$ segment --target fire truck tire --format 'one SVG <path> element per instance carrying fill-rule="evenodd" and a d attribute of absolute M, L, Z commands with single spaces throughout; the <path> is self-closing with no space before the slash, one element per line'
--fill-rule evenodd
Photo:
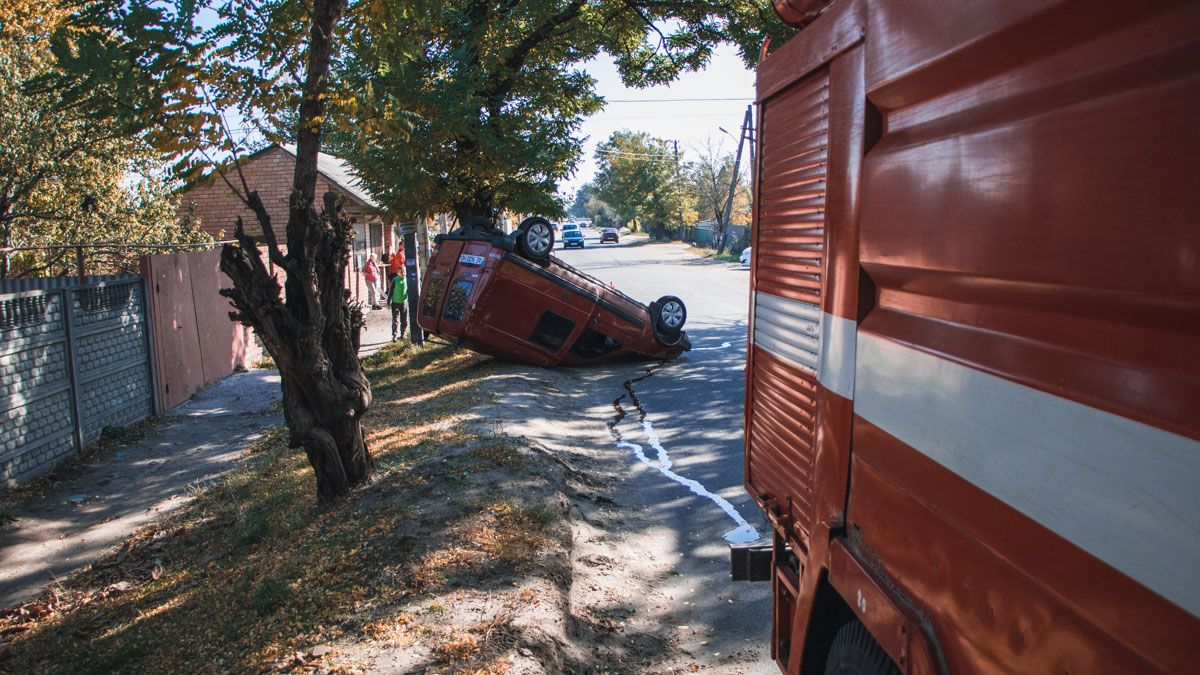
<path fill-rule="evenodd" d="M 553 249 L 555 236 L 553 227 L 547 219 L 537 216 L 533 216 L 522 221 L 517 230 L 517 248 L 523 256 L 535 261 L 541 261 L 547 259 Z"/>
<path fill-rule="evenodd" d="M 677 336 L 682 330 L 687 318 L 687 312 L 683 301 L 674 296 L 662 296 L 652 306 L 656 329 L 665 335 L 672 336 Z"/>
<path fill-rule="evenodd" d="M 899 670 L 870 634 L 862 623 L 853 619 L 838 631 L 832 643 L 826 662 L 825 675 L 901 675 Z"/>

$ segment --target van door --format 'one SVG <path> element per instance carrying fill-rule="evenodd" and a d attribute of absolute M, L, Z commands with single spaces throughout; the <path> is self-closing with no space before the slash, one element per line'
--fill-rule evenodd
<path fill-rule="evenodd" d="M 438 277 L 445 285 L 437 315 L 439 334 L 448 337 L 461 337 L 475 302 L 485 281 L 485 270 L 489 261 L 488 253 L 493 250 L 489 242 L 481 241 L 458 242 L 454 250 L 439 255 L 439 262 L 445 274 Z"/>

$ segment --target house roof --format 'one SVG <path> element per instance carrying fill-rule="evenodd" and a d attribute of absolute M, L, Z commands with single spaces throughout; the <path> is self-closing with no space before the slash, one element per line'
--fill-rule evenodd
<path fill-rule="evenodd" d="M 349 164 L 340 158 L 319 151 L 318 156 L 317 170 L 322 176 L 334 184 L 360 203 L 359 205 L 372 210 L 382 211 L 383 209 L 370 193 L 362 187 L 360 179 L 354 175 L 353 170 Z M 279 144 L 277 146 L 296 158 L 296 147 L 292 144 Z"/>

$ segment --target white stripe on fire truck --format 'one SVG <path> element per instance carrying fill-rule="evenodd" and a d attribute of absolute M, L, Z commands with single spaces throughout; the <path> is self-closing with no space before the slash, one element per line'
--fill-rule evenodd
<path fill-rule="evenodd" d="M 753 321 L 752 341 L 760 347 L 808 372 L 815 373 L 823 386 L 848 399 L 852 399 L 854 390 L 854 362 L 856 325 L 854 321 L 823 312 L 816 305 L 756 291 Z"/>
<path fill-rule="evenodd" d="M 1191 613 L 1200 617 L 1200 575 L 1196 571 L 1200 544 L 1200 442 L 979 371 L 873 335 L 858 334 L 855 412 L 881 429 Z"/>

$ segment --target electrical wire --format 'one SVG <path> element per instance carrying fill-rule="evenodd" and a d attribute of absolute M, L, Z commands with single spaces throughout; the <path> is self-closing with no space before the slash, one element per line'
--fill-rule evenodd
<path fill-rule="evenodd" d="M 753 97 L 701 97 L 691 98 L 685 97 L 683 98 L 659 98 L 637 99 L 604 99 L 608 103 L 651 103 L 674 102 L 712 102 L 735 101 L 754 101 Z"/>

